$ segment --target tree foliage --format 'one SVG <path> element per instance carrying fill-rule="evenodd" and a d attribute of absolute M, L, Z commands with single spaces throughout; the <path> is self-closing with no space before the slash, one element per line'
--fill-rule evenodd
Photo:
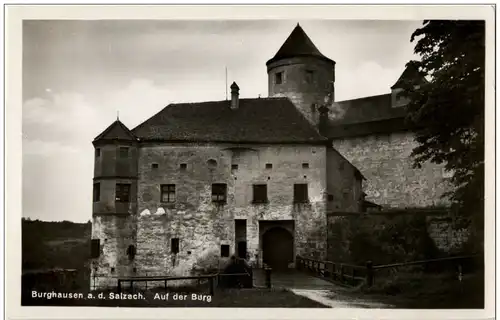
<path fill-rule="evenodd" d="M 451 192 L 445 194 L 451 201 L 452 205 L 461 216 L 474 216 L 482 218 L 484 207 L 484 118 L 485 102 L 484 98 L 485 88 L 484 83 L 485 61 L 485 21 L 447 21 L 428 20 L 411 35 L 411 42 L 416 42 L 414 52 L 421 57 L 420 61 L 410 61 L 408 65 L 419 71 L 428 80 L 416 86 L 410 81 L 406 81 L 403 94 L 409 99 L 407 120 L 414 126 L 418 145 L 412 152 L 415 168 L 428 161 L 445 165 L 445 169 L 452 172 L 451 183 L 453 187 Z"/>

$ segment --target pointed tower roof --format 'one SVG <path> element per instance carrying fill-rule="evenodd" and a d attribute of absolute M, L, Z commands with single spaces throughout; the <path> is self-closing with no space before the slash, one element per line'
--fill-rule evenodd
<path fill-rule="evenodd" d="M 298 57 L 302 57 L 306 56 L 319 58 L 335 63 L 334 61 L 328 58 L 321 53 L 317 48 L 312 41 L 307 35 L 299 24 L 297 25 L 281 47 L 273 58 L 269 60 L 266 64 L 267 65 L 275 61 L 286 58 Z"/>
<path fill-rule="evenodd" d="M 426 83 L 427 81 L 422 73 L 418 71 L 417 67 L 412 63 L 411 62 L 406 65 L 405 69 L 401 75 L 393 86 L 391 86 L 391 89 L 402 88 L 403 84 L 407 82 L 417 85 L 418 84 Z"/>
<path fill-rule="evenodd" d="M 129 129 L 118 119 L 117 119 L 100 134 L 94 139 L 94 143 L 99 141 L 106 140 L 117 140 L 136 141 L 137 139 Z"/>

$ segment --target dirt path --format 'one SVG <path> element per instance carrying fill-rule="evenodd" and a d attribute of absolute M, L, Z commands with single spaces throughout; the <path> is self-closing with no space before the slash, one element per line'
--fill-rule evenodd
<path fill-rule="evenodd" d="M 337 290 L 307 289 L 297 289 L 289 288 L 294 293 L 306 297 L 310 299 L 318 302 L 326 306 L 333 308 L 390 308 L 394 306 L 364 299 L 354 298 L 342 294 L 342 290 L 340 287 L 337 293 Z"/>

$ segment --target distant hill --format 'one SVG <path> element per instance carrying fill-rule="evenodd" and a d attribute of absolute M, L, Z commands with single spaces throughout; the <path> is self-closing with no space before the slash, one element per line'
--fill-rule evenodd
<path fill-rule="evenodd" d="M 23 272 L 35 270 L 45 270 L 58 268 L 69 269 L 87 269 L 90 252 L 91 223 L 76 223 L 68 221 L 56 222 L 49 222 L 37 220 L 33 220 L 22 218 L 22 266 Z"/>

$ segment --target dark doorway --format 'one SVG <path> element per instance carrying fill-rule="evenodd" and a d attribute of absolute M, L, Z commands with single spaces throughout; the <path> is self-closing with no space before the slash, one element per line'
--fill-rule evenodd
<path fill-rule="evenodd" d="M 241 241 L 237 243 L 238 248 L 237 246 L 238 257 L 241 258 L 246 259 L 247 251 L 247 245 L 246 241 Z"/>
<path fill-rule="evenodd" d="M 263 233 L 263 262 L 272 268 L 278 270 L 287 269 L 289 263 L 293 262 L 293 237 L 291 233 L 282 227 L 274 227 Z"/>

